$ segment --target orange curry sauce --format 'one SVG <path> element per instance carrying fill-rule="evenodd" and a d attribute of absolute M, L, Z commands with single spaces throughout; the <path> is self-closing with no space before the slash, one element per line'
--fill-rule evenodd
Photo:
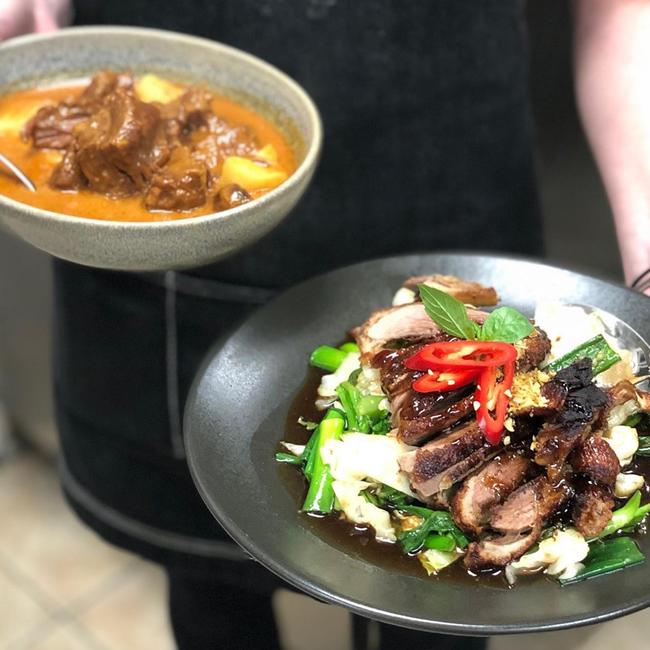
<path fill-rule="evenodd" d="M 80 92 L 89 82 L 82 81 L 69 85 L 38 88 L 14 92 L 0 97 L 0 151 L 25 172 L 38 188 L 33 194 L 0 164 L 0 193 L 17 201 L 55 212 L 96 219 L 126 221 L 155 221 L 180 219 L 213 213 L 212 200 L 193 210 L 179 212 L 150 211 L 145 208 L 142 196 L 135 196 L 124 198 L 113 198 L 87 190 L 75 192 L 65 192 L 51 188 L 47 183 L 54 168 L 63 156 L 61 151 L 37 149 L 21 138 L 20 131 L 25 123 L 44 105 L 57 103 Z M 255 112 L 227 98 L 215 95 L 212 105 L 215 113 L 221 118 L 234 125 L 245 126 L 254 134 L 261 147 L 271 144 L 278 154 L 278 165 L 290 175 L 296 167 L 292 150 L 277 127 Z M 255 199 L 266 191 L 250 192 Z"/>

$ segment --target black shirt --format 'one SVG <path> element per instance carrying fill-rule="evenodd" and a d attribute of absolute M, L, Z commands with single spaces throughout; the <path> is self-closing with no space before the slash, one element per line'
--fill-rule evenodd
<path fill-rule="evenodd" d="M 265 292 L 236 292 L 240 286 L 277 290 L 317 273 L 367 258 L 404 252 L 464 249 L 540 254 L 542 247 L 534 179 L 527 87 L 527 54 L 521 2 L 514 1 L 436 0 L 279 0 L 111 1 L 77 2 L 77 24 L 137 24 L 193 33 L 237 46 L 270 61 L 296 79 L 312 95 L 323 117 L 325 135 L 322 162 L 304 199 L 282 225 L 257 244 L 219 264 L 174 275 L 147 278 L 84 268 L 61 262 L 55 263 L 56 309 L 55 350 L 56 396 L 65 463 L 66 491 L 83 516 L 107 537 L 169 563 L 175 560 L 177 548 L 168 540 L 212 539 L 224 536 L 193 489 L 183 457 L 179 414 L 192 378 L 209 345 L 255 307 L 246 297 Z M 184 291 L 189 275 L 235 285 L 235 297 L 217 284 L 211 301 Z M 141 535 L 142 527 L 123 526 L 124 522 L 144 524 L 154 536 Z M 120 516 L 107 517 L 106 508 Z"/>

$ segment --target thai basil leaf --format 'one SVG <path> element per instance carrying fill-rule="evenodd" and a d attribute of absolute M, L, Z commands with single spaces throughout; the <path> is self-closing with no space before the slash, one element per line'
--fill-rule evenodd
<path fill-rule="evenodd" d="M 483 324 L 481 330 L 480 339 L 487 341 L 500 341 L 508 343 L 514 343 L 528 336 L 534 331 L 534 327 L 525 316 L 512 307 L 505 306 L 498 308 L 491 312 Z"/>
<path fill-rule="evenodd" d="M 470 320 L 464 304 L 455 298 L 444 292 L 429 286 L 422 284 L 417 286 L 427 314 L 439 327 L 449 334 L 462 339 L 478 339 L 479 328 L 477 324 Z"/>

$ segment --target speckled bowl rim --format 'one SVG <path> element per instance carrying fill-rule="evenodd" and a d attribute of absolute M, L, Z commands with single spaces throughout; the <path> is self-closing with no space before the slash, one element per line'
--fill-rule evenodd
<path fill-rule="evenodd" d="M 251 54 L 220 42 L 167 30 L 122 26 L 89 26 L 65 28 L 55 32 L 17 37 L 0 44 L 0 54 L 10 49 L 27 46 L 31 44 L 65 37 L 70 34 L 81 34 L 91 37 L 95 35 L 133 35 L 145 38 L 152 36 L 203 47 L 216 53 L 226 53 L 239 59 L 244 63 L 265 71 L 271 77 L 275 77 L 295 94 L 306 111 L 308 122 L 313 132 L 312 140 L 304 142 L 306 150 L 302 161 L 286 181 L 262 196 L 248 203 L 231 209 L 199 216 L 165 220 L 139 221 L 100 219 L 65 214 L 35 207 L 0 194 L 0 208 L 5 207 L 65 224 L 85 225 L 108 230 L 128 230 L 132 231 L 167 230 L 182 228 L 189 226 L 227 220 L 249 212 L 263 209 L 264 205 L 273 203 L 284 194 L 289 194 L 293 188 L 309 176 L 319 157 L 323 136 L 323 129 L 320 115 L 313 101 L 297 82 L 276 67 Z"/>

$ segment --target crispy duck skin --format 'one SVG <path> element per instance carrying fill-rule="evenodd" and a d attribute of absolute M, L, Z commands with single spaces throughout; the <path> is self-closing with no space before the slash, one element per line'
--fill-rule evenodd
<path fill-rule="evenodd" d="M 402 286 L 412 290 L 416 290 L 419 284 L 423 284 L 443 291 L 454 297 L 464 303 L 479 306 L 492 306 L 497 304 L 499 300 L 496 290 L 492 287 L 485 286 L 479 283 L 460 279 L 454 276 L 437 274 L 429 275 L 414 276 L 407 279 Z"/>
<path fill-rule="evenodd" d="M 500 447 L 487 444 L 475 420 L 440 436 L 417 450 L 402 455 L 399 460 L 400 468 L 409 474 L 412 488 L 424 500 L 430 500 L 435 494 L 452 486 L 503 449 Z"/>
<path fill-rule="evenodd" d="M 611 518 L 615 502 L 610 487 L 586 482 L 581 482 L 576 488 L 576 493 L 571 512 L 571 516 L 576 529 L 588 539 L 596 537 L 605 527 Z"/>
<path fill-rule="evenodd" d="M 556 374 L 551 382 L 566 389 L 567 393 L 560 411 L 550 420 L 543 425 L 534 443 L 535 463 L 549 468 L 549 474 L 552 478 L 564 464 L 575 447 L 589 436 L 595 424 L 601 419 L 608 402 L 608 395 L 601 389 L 592 383 L 592 363 L 590 359 L 582 359 Z"/>
<path fill-rule="evenodd" d="M 474 395 L 471 387 L 467 390 L 454 391 L 454 396 L 447 393 L 434 393 L 424 396 L 413 391 L 407 393 L 398 412 L 397 422 L 399 431 L 398 436 L 405 444 L 416 445 L 421 443 L 465 419 L 474 413 Z M 420 404 L 429 402 L 430 407 L 420 415 L 413 414 L 414 404 Z"/>
<path fill-rule="evenodd" d="M 608 409 L 620 405 L 631 400 L 636 402 L 640 410 L 646 412 L 650 413 L 650 392 L 644 391 L 639 389 L 628 380 L 622 380 L 608 390 Z"/>
<path fill-rule="evenodd" d="M 537 368 L 544 359 L 550 350 L 551 345 L 547 335 L 543 330 L 536 328 L 531 334 L 522 340 L 515 344 L 517 351 L 517 371 L 524 372 Z"/>
<path fill-rule="evenodd" d="M 609 443 L 596 433 L 579 443 L 569 458 L 569 461 L 575 473 L 582 475 L 596 483 L 611 488 L 614 484 L 621 468 L 618 458 Z"/>
<path fill-rule="evenodd" d="M 549 468 L 558 468 L 562 466 L 578 443 L 589 435 L 592 429 L 591 423 L 583 424 L 568 425 L 561 423 L 545 423 L 534 441 L 535 461 L 538 465 Z"/>
<path fill-rule="evenodd" d="M 533 462 L 521 453 L 513 451 L 501 454 L 489 462 L 479 470 L 464 481 L 453 497 L 451 503 L 451 512 L 458 526 L 466 532 L 477 536 L 481 534 L 489 520 L 492 509 L 501 503 L 530 476 L 533 469 Z"/>
<path fill-rule="evenodd" d="M 538 539 L 544 523 L 564 506 L 573 494 L 572 488 L 564 482 L 554 486 L 546 477 L 540 476 L 515 490 L 502 505 L 495 508 L 490 519 L 490 527 L 500 534 L 490 535 L 477 542 L 473 542 L 469 545 L 465 559 L 465 564 L 471 571 L 482 571 L 501 567 L 522 556 Z"/>

